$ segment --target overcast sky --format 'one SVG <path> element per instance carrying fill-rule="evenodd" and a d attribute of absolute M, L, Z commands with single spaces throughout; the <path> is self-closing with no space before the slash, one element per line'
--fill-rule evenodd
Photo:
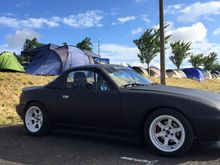
<path fill-rule="evenodd" d="M 137 56 L 138 51 L 132 41 L 138 38 L 147 28 L 156 27 L 159 23 L 159 0 L 113 0 L 109 1 L 99 0 L 55 0 L 51 1 L 47 0 L 40 0 L 36 1 L 26 0 L 1 0 L 0 23 L 0 51 L 9 50 L 19 53 L 24 43 L 25 39 L 36 37 L 41 43 L 52 43 L 60 45 L 65 42 L 73 46 L 87 36 L 92 39 L 94 53 L 97 52 L 97 42 L 100 38 L 101 47 L 100 45 L 102 57 L 110 58 L 111 63 L 127 63 L 133 65 L 141 65 Z M 202 53 L 207 54 L 212 51 L 216 51 L 220 58 L 220 1 L 196 0 L 164 0 L 165 4 L 165 21 L 170 25 L 167 33 L 172 34 L 170 41 L 183 40 L 192 42 L 192 48 L 194 53 Z M 167 68 L 174 68 L 169 59 L 170 53 L 169 45 L 167 45 L 166 58 L 166 62 Z M 151 65 L 159 67 L 159 56 L 152 61 Z M 182 67 L 187 67 L 191 65 L 186 61 Z"/>

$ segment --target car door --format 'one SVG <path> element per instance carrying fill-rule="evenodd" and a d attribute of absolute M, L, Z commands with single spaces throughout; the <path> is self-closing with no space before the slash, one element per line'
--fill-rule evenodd
<path fill-rule="evenodd" d="M 62 100 L 60 106 L 60 110 L 61 108 L 63 114 L 65 114 L 65 122 L 69 124 L 85 126 L 94 127 L 104 128 L 117 129 L 120 127 L 121 116 L 120 103 L 120 95 L 118 90 L 113 89 L 109 83 L 106 78 L 104 78 L 103 74 L 92 70 L 78 70 L 70 72 L 67 76 L 66 83 L 66 88 L 61 92 L 61 96 Z"/>

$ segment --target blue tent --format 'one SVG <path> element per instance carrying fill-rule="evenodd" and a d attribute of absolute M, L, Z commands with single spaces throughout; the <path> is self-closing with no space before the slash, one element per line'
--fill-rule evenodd
<path fill-rule="evenodd" d="M 205 79 L 203 74 L 201 70 L 200 69 L 192 68 L 186 68 L 181 70 L 186 74 L 187 78 L 188 78 L 200 81 L 204 81 Z"/>
<path fill-rule="evenodd" d="M 89 53 L 82 50 L 73 46 L 59 46 L 51 44 L 49 44 L 41 47 L 30 50 L 24 51 L 22 52 L 22 56 L 30 56 L 32 57 L 32 61 L 25 69 L 27 73 L 37 75 L 58 75 L 64 71 L 70 68 L 81 65 L 92 64 L 94 63 L 94 58 L 100 57 L 99 56 L 93 53 Z"/>

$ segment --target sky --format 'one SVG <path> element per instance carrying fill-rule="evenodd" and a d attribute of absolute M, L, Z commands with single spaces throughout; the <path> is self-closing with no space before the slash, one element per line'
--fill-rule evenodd
<path fill-rule="evenodd" d="M 1 0 L 0 21 L 0 52 L 5 51 L 11 51 L 19 54 L 22 49 L 25 39 L 30 39 L 36 37 L 38 41 L 46 44 L 51 43 L 61 45 L 64 41 L 71 45 L 75 45 L 86 37 L 91 38 L 93 46 L 93 51 L 97 53 L 98 45 L 98 40 L 100 40 L 100 53 L 103 58 L 109 58 L 111 63 L 118 64 L 123 63 L 127 63 L 131 65 L 142 66 L 146 65 L 141 64 L 137 56 L 138 50 L 133 42 L 134 39 L 138 39 L 146 29 L 159 26 L 159 0 L 113 0 L 109 1 L 99 0 L 55 0 L 51 1 L 47 0 L 40 0 L 36 1 L 32 0 Z M 192 53 L 197 54 L 202 53 L 206 55 L 214 51 L 218 54 L 220 60 L 220 0 L 215 0 L 211 1 L 205 0 L 164 0 L 164 12 L 165 22 L 169 24 L 166 34 L 173 34 L 168 43 L 180 40 L 191 42 Z M 169 44 L 167 44 L 166 57 L 166 68 L 176 68 L 169 59 L 171 52 Z M 151 66 L 160 67 L 159 55 L 151 61 Z M 187 58 L 181 67 L 191 67 Z"/>

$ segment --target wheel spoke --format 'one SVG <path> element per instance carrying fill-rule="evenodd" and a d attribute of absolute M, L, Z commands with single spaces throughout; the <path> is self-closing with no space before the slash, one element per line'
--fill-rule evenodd
<path fill-rule="evenodd" d="M 38 110 L 36 110 L 34 111 L 36 115 L 40 115 L 40 111 Z"/>
<path fill-rule="evenodd" d="M 162 137 L 163 136 L 162 132 L 158 132 L 160 133 L 156 133 L 155 136 L 158 137 Z"/>
<path fill-rule="evenodd" d="M 173 137 L 172 138 L 172 139 L 176 144 L 180 142 L 179 141 L 175 136 Z"/>
<path fill-rule="evenodd" d="M 168 126 L 172 126 L 172 119 L 168 119 L 167 127 Z"/>
<path fill-rule="evenodd" d="M 164 143 L 165 146 L 167 147 L 170 139 L 169 138 L 165 138 Z"/>
<path fill-rule="evenodd" d="M 32 126 L 36 128 L 37 123 L 36 121 L 31 125 L 34 125 Z"/>
<path fill-rule="evenodd" d="M 41 121 L 43 120 L 43 119 L 42 115 L 41 115 L 37 118 Z"/>
<path fill-rule="evenodd" d="M 182 131 L 180 127 L 176 128 L 174 128 L 174 132 L 176 133 Z"/>
<path fill-rule="evenodd" d="M 35 117 L 31 117 L 31 119 L 30 117 L 31 121 L 35 121 Z"/>
<path fill-rule="evenodd" d="M 160 122 L 158 122 L 157 126 L 158 126 L 162 129 L 166 126 Z"/>
<path fill-rule="evenodd" d="M 37 116 L 37 113 L 35 109 L 33 112 L 34 116 Z"/>
<path fill-rule="evenodd" d="M 41 111 L 38 111 L 38 115 L 41 116 L 42 115 Z"/>

